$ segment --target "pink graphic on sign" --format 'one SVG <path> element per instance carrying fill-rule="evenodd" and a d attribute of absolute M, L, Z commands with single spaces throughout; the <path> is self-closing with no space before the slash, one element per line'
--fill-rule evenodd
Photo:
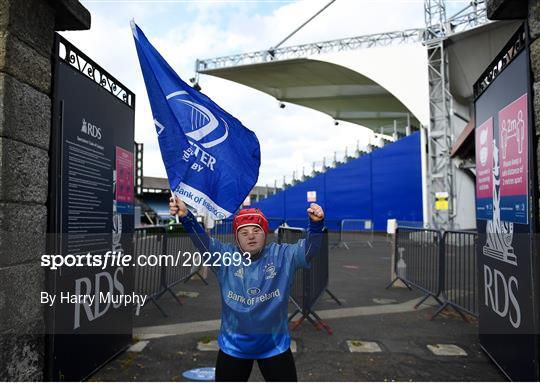
<path fill-rule="evenodd" d="M 527 93 L 500 110 L 498 115 L 499 121 L 499 158 L 501 174 L 500 191 L 500 196 L 527 195 L 528 169 L 528 124 Z"/>
<path fill-rule="evenodd" d="M 134 197 L 133 192 L 134 190 L 134 173 L 133 169 L 134 163 L 134 158 L 133 153 L 117 146 L 116 149 L 116 202 L 134 203 Z"/>
<path fill-rule="evenodd" d="M 492 198 L 493 192 L 493 118 L 491 117 L 477 128 L 475 132 L 476 163 L 476 169 L 477 173 L 476 178 L 476 191 L 477 199 L 486 198 Z"/>

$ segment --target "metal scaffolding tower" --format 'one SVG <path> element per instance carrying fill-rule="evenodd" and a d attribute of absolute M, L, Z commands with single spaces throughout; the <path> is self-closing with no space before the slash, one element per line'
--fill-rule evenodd
<path fill-rule="evenodd" d="M 445 29 L 447 22 L 445 5 L 444 0 L 425 0 L 424 8 L 426 28 L 425 33 L 425 43 L 428 53 L 429 100 L 430 114 L 430 122 L 427 133 L 428 153 L 428 168 L 426 173 L 428 178 L 429 214 L 427 221 L 430 227 L 441 228 L 447 228 L 452 225 L 455 202 L 453 172 L 450 156 L 452 141 L 451 136 L 452 132 L 451 128 L 452 120 L 451 112 L 452 108 L 452 97 L 449 90 L 448 63 L 448 56 L 444 45 Z M 434 209 L 436 197 L 448 198 L 448 210 L 440 210 Z"/>
<path fill-rule="evenodd" d="M 459 30 L 467 29 L 487 22 L 484 0 L 471 1 L 468 6 L 448 20 L 446 16 L 446 5 L 444 0 L 424 0 L 424 10 L 426 27 L 424 44 L 426 45 L 428 56 L 430 122 L 427 133 L 428 157 L 427 181 L 430 199 L 428 203 L 430 212 L 427 221 L 430 227 L 450 229 L 456 215 L 456 201 L 454 175 L 454 170 L 450 156 L 452 144 L 452 119 L 453 109 L 452 102 L 453 98 L 450 92 L 448 56 L 445 46 L 445 39 Z M 437 197 L 448 200 L 448 210 L 441 210 L 434 207 Z"/>

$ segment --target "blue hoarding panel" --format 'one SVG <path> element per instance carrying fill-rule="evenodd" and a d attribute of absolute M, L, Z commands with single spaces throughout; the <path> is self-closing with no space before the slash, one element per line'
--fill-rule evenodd
<path fill-rule="evenodd" d="M 307 200 L 307 191 L 316 191 L 316 202 L 325 209 L 325 203 L 324 176 L 320 175 L 292 187 L 286 190 L 285 193 L 286 219 L 289 226 L 306 228 L 308 223 L 307 211 L 306 211 L 310 204 Z"/>
<path fill-rule="evenodd" d="M 371 155 L 365 155 L 357 159 L 351 161 L 334 169 L 329 170 L 326 175 L 326 198 L 328 209 L 325 210 L 327 225 L 330 230 L 338 230 L 341 219 L 371 219 L 372 215 L 371 198 Z"/>
<path fill-rule="evenodd" d="M 275 230 L 276 227 L 279 226 L 278 222 L 285 217 L 285 194 L 282 192 L 278 192 L 278 193 L 256 203 L 252 204 L 252 207 L 256 207 L 260 209 L 263 213 L 268 218 L 269 222 L 269 226 L 270 230 Z"/>
<path fill-rule="evenodd" d="M 393 219 L 409 221 L 422 221 L 421 159 L 420 154 L 420 133 L 417 132 L 385 147 L 372 153 L 373 163 L 373 172 L 372 177 L 374 222 L 375 230 L 386 230 L 387 219 Z"/>
<path fill-rule="evenodd" d="M 307 198 L 307 191 L 316 191 L 317 201 L 325 210 L 325 222 L 329 230 L 338 230 L 341 219 L 370 219 L 374 221 L 374 229 L 384 231 L 389 218 L 407 221 L 422 221 L 421 161 L 420 156 L 420 133 L 417 132 L 398 141 L 332 169 L 324 173 L 252 205 L 259 208 L 269 217 L 283 217 L 290 226 L 307 227 L 306 209 L 309 205 Z"/>

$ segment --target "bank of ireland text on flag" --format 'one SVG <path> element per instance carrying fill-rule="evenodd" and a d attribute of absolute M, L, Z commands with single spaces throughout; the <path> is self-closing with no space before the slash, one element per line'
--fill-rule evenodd
<path fill-rule="evenodd" d="M 176 194 L 199 211 L 208 212 L 214 220 L 220 219 L 230 216 L 247 196 L 257 181 L 260 163 L 260 152 L 259 143 L 255 134 L 243 126 L 240 121 L 222 109 L 204 94 L 192 88 L 181 79 L 146 38 L 140 28 L 132 22 L 132 28 L 139 60 L 151 106 L 161 152 L 171 189 Z"/>

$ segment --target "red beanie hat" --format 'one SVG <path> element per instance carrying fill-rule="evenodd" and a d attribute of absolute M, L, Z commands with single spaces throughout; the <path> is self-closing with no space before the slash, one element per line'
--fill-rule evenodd
<path fill-rule="evenodd" d="M 268 221 L 264 215 L 259 209 L 255 208 L 250 208 L 246 209 L 241 209 L 236 215 L 233 220 L 233 231 L 236 241 L 237 237 L 238 230 L 242 227 L 250 225 L 255 225 L 260 227 L 266 235 L 268 232 Z"/>

